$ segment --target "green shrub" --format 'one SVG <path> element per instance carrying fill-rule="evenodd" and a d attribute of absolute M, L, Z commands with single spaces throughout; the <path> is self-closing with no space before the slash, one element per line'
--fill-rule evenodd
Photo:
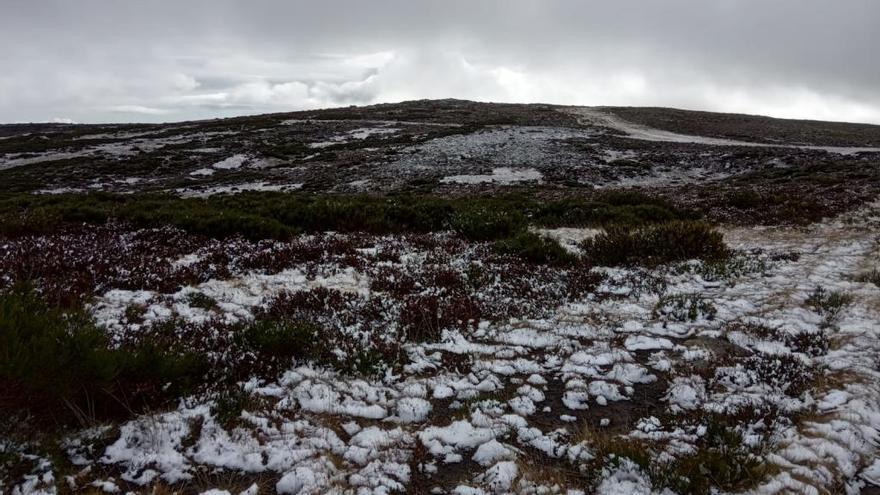
<path fill-rule="evenodd" d="M 218 423 L 228 429 L 230 429 L 236 425 L 241 417 L 241 413 L 252 404 L 253 400 L 252 395 L 245 391 L 238 385 L 223 389 L 216 398 L 210 410 Z"/>
<path fill-rule="evenodd" d="M 100 224 L 112 220 L 129 223 L 137 227 L 177 227 L 193 233 L 220 238 L 239 235 L 253 240 L 270 238 L 284 239 L 295 233 L 320 231 L 363 232 L 378 234 L 451 230 L 469 239 L 486 241 L 511 237 L 532 224 L 546 227 L 609 225 L 638 225 L 694 218 L 692 213 L 680 211 L 662 201 L 632 193 L 606 192 L 591 200 L 576 198 L 541 200 L 522 195 L 459 197 L 441 197 L 406 194 L 378 196 L 264 192 L 246 192 L 232 195 L 218 195 L 205 198 L 183 198 L 166 194 L 143 194 L 117 195 L 104 193 L 70 194 L 47 196 L 24 194 L 0 194 L 0 219 L 18 219 L 7 228 L 0 227 L 0 236 L 52 231 L 63 222 Z"/>
<path fill-rule="evenodd" d="M 743 190 L 729 192 L 726 196 L 727 203 L 731 206 L 738 209 L 751 209 L 759 207 L 762 203 L 762 199 L 761 195 L 753 191 Z"/>
<path fill-rule="evenodd" d="M 0 215 L 0 236 L 13 237 L 17 237 L 29 235 L 35 235 L 56 229 L 60 224 L 61 220 L 57 216 L 46 214 L 27 212 L 10 212 L 5 214 Z"/>
<path fill-rule="evenodd" d="M 694 272 L 700 275 L 705 281 L 717 281 L 734 279 L 752 273 L 762 273 L 766 271 L 768 267 L 767 262 L 763 259 L 746 253 L 734 252 L 727 257 L 707 260 L 695 266 L 688 263 L 683 263 L 678 269 L 678 273 L 690 272 Z"/>
<path fill-rule="evenodd" d="M 838 317 L 841 311 L 853 302 L 853 297 L 849 294 L 837 291 L 828 292 L 823 286 L 817 286 L 805 302 L 809 306 L 817 313 L 825 317 L 828 322 L 830 322 Z"/>
<path fill-rule="evenodd" d="M 713 320 L 717 314 L 717 310 L 713 304 L 708 300 L 697 294 L 678 294 L 674 295 L 665 295 L 660 298 L 656 304 L 652 314 L 653 318 L 662 318 L 679 322 L 694 321 L 700 319 Z"/>
<path fill-rule="evenodd" d="M 48 307 L 31 287 L 18 286 L 0 295 L 0 411 L 26 411 L 42 419 L 52 419 L 59 422 L 78 420 L 82 422 L 125 414 L 154 406 L 192 390 L 204 379 L 206 368 L 205 361 L 192 354 L 173 352 L 148 344 L 122 348 L 111 348 L 107 338 L 82 311 L 65 313 Z"/>
<path fill-rule="evenodd" d="M 377 375 L 387 368 L 390 363 L 386 362 L 385 356 L 379 351 L 375 349 L 364 349 L 354 353 L 346 359 L 338 362 L 335 367 L 339 371 L 361 377 Z"/>
<path fill-rule="evenodd" d="M 247 351 L 252 352 L 261 359 L 270 361 L 275 364 L 285 364 L 294 358 L 309 360 L 321 363 L 326 362 L 331 357 L 323 330 L 320 326 L 307 322 L 284 320 L 277 320 L 265 318 L 256 320 L 237 330 L 234 336 L 234 341 Z"/>
<path fill-rule="evenodd" d="M 582 247 L 588 259 L 597 264 L 610 265 L 651 265 L 692 259 L 713 260 L 722 259 L 728 255 L 728 251 L 723 241 L 723 236 L 706 223 L 691 221 L 675 221 L 635 228 L 613 227 L 583 243 Z"/>
<path fill-rule="evenodd" d="M 451 230 L 468 239 L 479 241 L 491 240 L 508 237 L 525 229 L 527 224 L 525 217 L 520 211 L 485 207 L 469 208 L 458 212 L 451 217 L 449 223 Z"/>
<path fill-rule="evenodd" d="M 673 456 L 659 456 L 643 441 L 625 438 L 601 439 L 596 442 L 597 458 L 600 462 L 594 464 L 595 481 L 601 479 L 600 473 L 609 466 L 619 466 L 625 458 L 635 464 L 651 479 L 651 483 L 658 489 L 669 488 L 673 493 L 707 495 L 720 491 L 739 492 L 755 486 L 774 470 L 762 458 L 763 443 L 756 446 L 746 444 L 739 433 L 732 426 L 728 418 L 713 414 L 708 414 L 701 420 L 706 432 L 697 438 L 692 449 Z"/>
<path fill-rule="evenodd" d="M 186 298 L 189 306 L 206 310 L 211 310 L 217 308 L 217 301 L 213 298 L 201 292 L 190 292 Z"/>
<path fill-rule="evenodd" d="M 513 237 L 494 242 L 494 249 L 501 254 L 516 256 L 530 263 L 549 264 L 560 265 L 573 263 L 577 258 L 566 250 L 555 240 L 530 232 L 523 232 Z"/>
<path fill-rule="evenodd" d="M 708 495 L 718 490 L 729 491 L 737 491 L 754 486 L 772 471 L 765 461 L 751 448 L 745 445 L 740 434 L 733 429 L 722 419 L 710 419 L 706 425 L 706 432 L 698 441 L 696 451 L 691 454 L 677 458 L 669 465 L 653 470 L 652 478 L 658 485 L 670 488 L 676 493 L 701 494 Z"/>

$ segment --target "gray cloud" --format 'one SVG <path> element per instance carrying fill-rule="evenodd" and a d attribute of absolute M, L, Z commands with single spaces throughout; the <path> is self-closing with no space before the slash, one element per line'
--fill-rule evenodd
<path fill-rule="evenodd" d="M 671 0 L 661 1 L 513 0 L 428 1 L 405 0 L 244 1 L 214 0 L 127 2 L 108 0 L 0 0 L 0 104 L 0 121 L 163 121 L 425 98 L 455 97 L 481 100 L 603 105 L 656 105 L 822 119 L 880 122 L 880 69 L 875 52 L 880 43 L 880 2 L 869 0 Z"/>

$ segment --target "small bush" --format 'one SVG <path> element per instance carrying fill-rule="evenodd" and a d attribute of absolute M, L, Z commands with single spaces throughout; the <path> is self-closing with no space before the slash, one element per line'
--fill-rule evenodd
<path fill-rule="evenodd" d="M 376 376 L 385 369 L 389 364 L 381 351 L 374 349 L 364 349 L 354 353 L 346 359 L 341 361 L 336 364 L 336 369 L 344 373 L 348 373 L 359 377 L 372 376 Z"/>
<path fill-rule="evenodd" d="M 293 358 L 303 359 L 322 363 L 327 361 L 330 356 L 327 348 L 323 329 L 317 325 L 305 322 L 286 320 L 259 319 L 236 331 L 233 340 L 247 351 L 251 352 L 269 364 L 278 365 L 287 364 Z"/>
<path fill-rule="evenodd" d="M 479 304 L 471 297 L 461 294 L 455 294 L 444 297 L 433 295 L 420 295 L 412 296 L 406 299 L 400 313 L 400 327 L 405 333 L 406 340 L 410 342 L 433 342 L 439 340 L 444 329 L 451 328 L 465 329 L 478 323 L 482 316 L 483 311 Z"/>
<path fill-rule="evenodd" d="M 814 331 L 801 330 L 794 333 L 786 331 L 781 328 L 773 327 L 753 322 L 746 323 L 735 322 L 730 324 L 725 328 L 725 332 L 742 332 L 764 340 L 784 343 L 792 352 L 801 353 L 814 357 L 825 355 L 829 349 L 829 336 L 824 330 Z"/>
<path fill-rule="evenodd" d="M 530 263 L 549 264 L 557 265 L 570 264 L 576 261 L 576 256 L 570 253 L 554 240 L 531 232 L 524 232 L 510 238 L 494 242 L 494 249 L 501 254 L 516 256 Z"/>
<path fill-rule="evenodd" d="M 742 190 L 740 191 L 733 191 L 726 196 L 727 203 L 731 206 L 738 209 L 751 209 L 759 207 L 762 203 L 762 199 L 761 195 L 755 192 L 746 190 Z"/>
<path fill-rule="evenodd" d="M 613 227 L 583 243 L 582 247 L 588 259 L 597 264 L 610 265 L 651 265 L 692 259 L 713 260 L 722 259 L 729 255 L 721 234 L 705 223 L 689 221 L 675 221 L 635 228 Z"/>
<path fill-rule="evenodd" d="M 613 167 L 628 168 L 638 168 L 651 169 L 651 163 L 645 163 L 630 159 L 617 159 L 609 162 L 608 161 L 608 165 Z"/>
<path fill-rule="evenodd" d="M 872 271 L 861 274 L 856 278 L 856 282 L 867 283 L 871 283 L 880 288 L 880 270 L 874 268 Z"/>
<path fill-rule="evenodd" d="M 681 322 L 690 321 L 695 321 L 699 319 L 713 320 L 717 314 L 717 310 L 713 304 L 708 300 L 697 294 L 677 294 L 675 295 L 668 295 L 661 297 L 655 306 L 653 313 L 653 318 L 663 318 Z"/>
<path fill-rule="evenodd" d="M 696 271 L 705 281 L 712 281 L 729 280 L 753 273 L 761 273 L 766 271 L 768 267 L 767 263 L 762 259 L 758 257 L 740 253 L 723 258 L 717 259 L 710 259 L 700 264 Z"/>
<path fill-rule="evenodd" d="M 521 212 L 514 210 L 507 210 L 492 208 L 476 208 L 462 211 L 454 215 L 450 220 L 450 228 L 458 234 L 470 240 L 482 241 L 508 237 L 526 228 L 526 220 Z"/>
<path fill-rule="evenodd" d="M 229 429 L 237 424 L 243 411 L 253 402 L 253 396 L 238 386 L 233 386 L 222 390 L 215 400 L 210 410 L 218 423 Z"/>
<path fill-rule="evenodd" d="M 669 466 L 656 466 L 652 473 L 652 480 L 662 486 L 669 487 L 677 493 L 700 494 L 712 494 L 718 490 L 727 491 L 738 491 L 755 485 L 769 473 L 770 469 L 765 461 L 750 447 L 744 443 L 740 434 L 730 427 L 726 420 L 710 418 L 706 425 L 706 433 L 699 439 L 695 453 L 675 459 Z"/>
<path fill-rule="evenodd" d="M 199 292 L 193 292 L 187 295 L 187 302 L 191 307 L 198 308 L 206 310 L 211 310 L 217 308 L 217 301 L 211 297 L 203 293 Z"/>
<path fill-rule="evenodd" d="M 595 473 L 600 473 L 611 466 L 620 466 L 626 459 L 639 467 L 650 479 L 652 484 L 659 489 L 666 488 L 675 493 L 707 495 L 720 491 L 729 492 L 738 492 L 754 486 L 772 472 L 760 454 L 764 444 L 756 446 L 746 444 L 727 418 L 719 415 L 709 414 L 700 421 L 706 432 L 697 438 L 692 450 L 684 451 L 674 456 L 659 456 L 643 441 L 625 438 L 595 437 L 588 439 L 597 452 L 597 461 L 594 465 Z M 602 477 L 597 475 L 593 478 L 597 481 Z"/>
<path fill-rule="evenodd" d="M 828 292 L 823 286 L 817 286 L 805 302 L 809 306 L 817 313 L 825 317 L 828 322 L 830 322 L 838 317 L 841 311 L 853 302 L 853 297 L 849 294 L 837 291 Z"/>
<path fill-rule="evenodd" d="M 64 312 L 48 307 L 34 290 L 27 286 L 17 286 L 0 295 L 0 411 L 26 411 L 41 419 L 49 419 L 63 423 L 77 420 L 83 423 L 98 419 L 122 416 L 151 407 L 190 391 L 205 380 L 206 363 L 194 354 L 173 352 L 150 344 L 121 348 L 111 348 L 107 338 L 82 311 Z"/>

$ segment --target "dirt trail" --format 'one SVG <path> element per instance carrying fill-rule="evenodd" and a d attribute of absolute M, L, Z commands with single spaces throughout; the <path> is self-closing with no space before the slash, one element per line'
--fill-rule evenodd
<path fill-rule="evenodd" d="M 844 155 L 852 155 L 864 152 L 880 152 L 880 148 L 864 147 L 846 147 L 770 144 L 681 134 L 636 124 L 620 118 L 612 114 L 588 107 L 572 107 L 564 110 L 576 116 L 581 125 L 608 127 L 625 133 L 629 138 L 649 141 L 677 143 L 702 144 L 717 146 L 735 146 L 758 147 L 789 148 L 824 151 Z"/>

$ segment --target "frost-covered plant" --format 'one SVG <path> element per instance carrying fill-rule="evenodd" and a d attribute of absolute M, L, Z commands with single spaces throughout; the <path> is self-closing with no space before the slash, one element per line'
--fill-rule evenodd
<path fill-rule="evenodd" d="M 693 453 L 675 459 L 667 465 L 655 466 L 652 470 L 652 480 L 658 485 L 670 488 L 676 493 L 701 494 L 707 495 L 719 491 L 738 491 L 753 486 L 762 480 L 771 471 L 771 467 L 760 456 L 759 447 L 749 446 L 744 443 L 741 434 L 731 427 L 728 420 L 722 417 L 710 417 L 705 419 L 705 432 L 699 440 Z"/>
<path fill-rule="evenodd" d="M 837 318 L 843 309 L 852 303 L 853 298 L 850 294 L 838 291 L 827 291 L 823 286 L 817 286 L 805 302 L 810 307 L 817 313 L 825 317 L 827 322 L 830 322 Z"/>
<path fill-rule="evenodd" d="M 709 320 L 713 320 L 717 313 L 717 309 L 711 301 L 697 294 L 675 294 L 671 295 L 665 295 L 660 298 L 654 308 L 653 313 L 653 317 L 682 322 L 689 321 L 695 321 L 700 319 Z"/>
<path fill-rule="evenodd" d="M 207 310 L 213 309 L 217 307 L 217 301 L 211 297 L 203 293 L 199 292 L 191 292 L 187 297 L 187 301 L 190 306 L 196 308 Z"/>
<path fill-rule="evenodd" d="M 229 429 L 237 423 L 241 416 L 242 411 L 248 408 L 253 401 L 253 396 L 244 390 L 239 386 L 232 386 L 221 391 L 215 400 L 210 410 L 218 423 Z"/>
<path fill-rule="evenodd" d="M 866 283 L 871 283 L 880 288 L 880 270 L 875 268 L 869 272 L 864 273 L 859 275 L 856 279 L 857 282 Z"/>
<path fill-rule="evenodd" d="M 829 348 L 829 338 L 827 332 L 820 329 L 811 331 L 802 329 L 793 332 L 787 331 L 782 327 L 775 327 L 755 322 L 735 322 L 725 326 L 725 333 L 741 332 L 764 341 L 784 343 L 792 352 L 805 354 L 811 357 L 825 355 Z"/>
<path fill-rule="evenodd" d="M 748 274 L 764 272 L 768 267 L 767 261 L 757 256 L 742 253 L 738 253 L 725 258 L 708 260 L 700 264 L 697 271 L 702 278 L 707 281 L 712 281 L 727 280 L 743 276 Z"/>
<path fill-rule="evenodd" d="M 762 480 L 771 470 L 761 456 L 763 444 L 747 445 L 739 432 L 732 428 L 728 417 L 709 414 L 697 419 L 697 424 L 684 427 L 703 431 L 690 449 L 674 456 L 658 455 L 645 441 L 622 437 L 587 435 L 586 442 L 595 449 L 597 454 L 591 467 L 594 480 L 599 479 L 602 472 L 628 465 L 636 466 L 649 478 L 655 489 L 669 488 L 673 493 L 708 495 L 718 490 L 739 491 L 753 486 Z"/>

